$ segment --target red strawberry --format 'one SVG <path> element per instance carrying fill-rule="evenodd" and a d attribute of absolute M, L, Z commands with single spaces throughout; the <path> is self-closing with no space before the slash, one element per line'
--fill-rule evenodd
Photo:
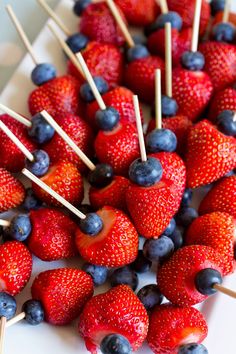
<path fill-rule="evenodd" d="M 127 178 L 120 176 L 115 176 L 112 182 L 107 186 L 103 188 L 97 188 L 91 187 L 89 191 L 89 197 L 90 203 L 95 210 L 99 209 L 107 205 L 119 209 L 123 210 L 125 212 L 127 211 L 126 200 L 126 190 L 130 184 L 130 182 Z"/>
<path fill-rule="evenodd" d="M 160 289 L 163 295 L 174 304 L 181 306 L 192 306 L 205 300 L 208 297 L 197 291 L 195 284 L 195 278 L 198 272 L 207 268 L 215 269 L 221 273 L 223 272 L 223 266 L 221 257 L 212 247 L 200 245 L 193 245 L 184 247 L 178 250 L 159 268 L 157 278 Z"/>
<path fill-rule="evenodd" d="M 236 167 L 236 140 L 232 137 L 226 136 L 220 132 L 207 120 L 203 120 L 191 128 L 189 132 L 187 143 L 186 165 L 187 171 L 187 183 L 190 188 L 193 188 L 213 182 L 222 177 Z"/>
<path fill-rule="evenodd" d="M 118 85 L 122 82 L 124 65 L 124 61 L 123 56 L 119 49 L 115 45 L 103 43 L 93 41 L 88 44 L 86 48 L 82 53 L 88 67 L 90 71 L 93 76 L 100 76 L 104 78 L 108 84 L 110 88 L 112 88 Z M 68 73 L 76 77 L 81 81 L 83 81 L 81 74 L 71 61 L 68 61 Z"/>
<path fill-rule="evenodd" d="M 136 158 L 140 156 L 139 145 L 137 131 L 136 127 L 132 124 L 120 124 L 110 132 L 100 131 L 99 132 L 95 140 L 95 151 L 98 158 L 100 162 L 110 164 L 113 168 L 115 175 L 122 175 L 126 176 L 130 165 Z"/>
<path fill-rule="evenodd" d="M 45 183 L 61 196 L 69 202 L 73 204 L 79 204 L 83 201 L 84 193 L 83 180 L 76 166 L 69 162 L 65 162 L 61 161 L 51 166 L 45 176 L 41 177 L 41 180 Z M 61 206 L 61 204 L 45 191 L 37 185 L 33 183 L 32 187 L 35 194 L 38 198 L 44 202 L 49 205 Z"/>
<path fill-rule="evenodd" d="M 88 157 L 93 157 L 93 144 L 90 142 L 94 139 L 92 130 L 85 121 L 78 116 L 69 113 L 56 118 L 57 122 L 61 127 L 76 144 Z M 42 148 L 47 152 L 50 157 L 51 163 L 56 163 L 60 161 L 68 161 L 76 165 L 78 169 L 81 173 L 85 172 L 87 169 L 82 160 L 78 156 L 64 140 L 55 132 L 53 138 Z"/>
<path fill-rule="evenodd" d="M 96 213 L 101 217 L 103 224 L 103 228 L 99 234 L 94 237 L 83 233 L 80 229 L 77 230 L 76 237 L 76 245 L 82 257 L 87 261 L 93 264 L 110 267 L 118 267 L 126 265 L 132 262 L 136 259 L 138 250 L 138 235 L 134 227 L 129 219 L 122 211 L 113 208 L 109 206 L 105 206 Z"/>
<path fill-rule="evenodd" d="M 31 275 L 32 267 L 32 258 L 30 253 L 24 244 L 20 242 L 16 241 L 8 241 L 0 246 L 0 291 L 4 291 L 13 296 L 19 294 L 23 289 L 29 280 Z"/>
<path fill-rule="evenodd" d="M 214 121 L 221 112 L 225 110 L 229 110 L 236 111 L 236 90 L 233 88 L 230 87 L 218 92 L 214 95 L 211 103 L 209 117 Z"/>
<path fill-rule="evenodd" d="M 197 119 L 203 112 L 207 106 L 210 100 L 213 91 L 213 87 L 209 76 L 205 72 L 201 71 L 193 72 L 195 71 L 189 71 L 181 68 L 177 68 L 173 70 L 173 78 L 172 82 L 173 86 L 173 96 L 176 100 L 179 107 L 178 114 L 186 116 L 193 121 Z"/>
<path fill-rule="evenodd" d="M 25 157 L 23 153 L 19 149 L 8 137 L 1 129 L 0 132 L 0 166 L 5 168 L 11 172 L 17 172 L 21 171 L 24 166 L 25 162 Z M 30 139 L 27 132 L 27 128 L 25 126 L 6 114 L 2 114 L 4 115 L 0 115 L 0 119 L 12 132 L 23 144 L 29 151 L 33 151 L 36 149 L 36 145 Z"/>
<path fill-rule="evenodd" d="M 147 337 L 147 341 L 152 351 L 156 354 L 177 354 L 180 346 L 190 343 L 201 343 L 206 338 L 208 331 L 208 327 L 204 317 L 198 310 L 192 307 L 178 307 L 169 303 L 155 307 L 150 316 L 150 323 Z"/>
<path fill-rule="evenodd" d="M 79 92 L 81 83 L 72 76 L 67 75 L 65 76 L 59 77 L 52 80 L 35 89 L 30 95 L 28 100 L 29 110 L 32 115 L 45 110 L 55 118 L 55 117 L 59 115 L 68 113 L 75 114 L 83 114 L 83 107 L 84 103 L 79 100 Z"/>
<path fill-rule="evenodd" d="M 219 11 L 219 13 L 218 11 L 214 17 L 212 25 L 214 25 L 220 22 L 222 22 L 223 18 L 223 11 Z M 229 15 L 228 23 L 229 22 L 232 24 L 236 25 L 236 14 L 232 12 L 230 12 Z"/>
<path fill-rule="evenodd" d="M 6 170 L 4 168 L 0 168 L 0 213 L 16 207 L 20 205 L 23 201 L 25 196 L 25 190 L 21 182 L 19 181 L 14 177 Z"/>
<path fill-rule="evenodd" d="M 133 350 L 136 351 L 141 346 L 145 339 L 147 334 L 149 321 L 145 308 L 133 291 L 127 285 L 119 285 L 102 294 L 95 296 L 87 302 L 79 319 L 79 333 L 84 339 L 88 351 L 92 354 L 97 354 L 99 345 L 105 336 L 114 333 L 120 334 L 127 338 Z"/>
<path fill-rule="evenodd" d="M 231 274 L 234 270 L 235 266 L 234 253 L 234 246 L 235 240 L 234 235 L 235 225 L 233 217 L 226 213 L 218 212 L 212 212 L 212 213 L 201 216 L 194 220 L 187 231 L 185 240 L 186 244 L 191 245 L 195 244 L 209 246 L 215 249 L 220 254 L 223 261 L 224 269 L 224 275 Z"/>
<path fill-rule="evenodd" d="M 236 49 L 234 45 L 227 44 L 221 42 L 209 41 L 204 43 L 199 46 L 199 51 L 204 55 L 205 59 L 205 63 L 204 70 L 207 72 L 211 79 L 215 90 L 219 90 L 224 88 L 232 83 L 236 80 Z"/>
<path fill-rule="evenodd" d="M 91 4 L 84 10 L 80 19 L 79 26 L 79 31 L 85 35 L 91 40 L 112 44 L 119 46 L 122 46 L 125 42 L 124 38 L 121 31 L 114 18 L 110 10 L 104 1 L 92 4 Z M 120 9 L 118 8 L 123 19 L 125 19 L 124 15 Z"/>
<path fill-rule="evenodd" d="M 43 305 L 45 313 L 45 320 L 51 324 L 56 325 L 66 325 L 78 317 L 84 305 L 93 295 L 93 282 L 91 277 L 83 271 L 77 269 L 67 268 L 60 268 L 58 269 L 48 270 L 40 273 L 33 282 L 31 290 L 33 299 L 41 301 Z"/>
<path fill-rule="evenodd" d="M 190 49 L 192 34 L 192 29 L 190 28 L 185 28 L 180 32 L 176 29 L 172 29 L 172 58 L 173 66 L 177 66 L 180 62 L 180 59 L 183 53 L 184 52 Z M 148 48 L 153 55 L 158 55 L 165 60 L 165 30 L 163 29 L 159 29 L 151 34 L 148 38 Z"/>
<path fill-rule="evenodd" d="M 199 208 L 199 213 L 201 214 L 210 213 L 215 211 L 219 211 L 227 213 L 231 215 L 236 219 L 236 176 L 231 176 L 222 179 L 216 183 L 213 187 L 207 194 L 202 201 Z"/>
<path fill-rule="evenodd" d="M 127 20 L 130 25 L 139 26 L 145 26 L 152 23 L 156 20 L 157 15 L 160 14 L 160 11 L 155 0 L 147 0 L 149 1 L 143 0 L 115 0 L 115 2 L 123 12 Z"/>
<path fill-rule="evenodd" d="M 164 77 L 163 72 L 164 74 L 164 63 L 162 59 L 156 56 L 148 56 L 148 57 L 136 60 L 128 64 L 125 71 L 125 81 L 127 86 L 134 92 L 138 95 L 141 100 L 147 103 L 151 103 L 154 101 L 155 93 L 155 69 L 161 69 L 162 73 L 162 77 Z"/>
<path fill-rule="evenodd" d="M 30 213 L 30 218 L 32 226 L 32 231 L 27 241 L 28 246 L 30 251 L 39 258 L 44 261 L 53 261 L 71 257 L 77 253 L 75 245 L 75 232 L 78 226 L 70 218 L 63 213 L 61 211 L 47 208 L 43 208 L 38 210 L 32 210 Z"/>

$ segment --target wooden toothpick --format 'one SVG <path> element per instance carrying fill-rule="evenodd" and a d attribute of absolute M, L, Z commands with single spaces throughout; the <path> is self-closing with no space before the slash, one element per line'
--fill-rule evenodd
<path fill-rule="evenodd" d="M 138 134 L 140 150 L 141 155 L 141 159 L 143 162 L 147 161 L 147 157 L 146 152 L 144 138 L 142 126 L 142 124 L 140 110 L 138 97 L 137 95 L 133 95 L 133 100 L 135 112 L 136 122 Z"/>
<path fill-rule="evenodd" d="M 168 97 L 172 97 L 172 45 L 171 38 L 172 40 L 171 26 L 171 22 L 170 24 L 169 22 L 165 24 L 165 68 L 166 88 L 166 94 Z"/>
<path fill-rule="evenodd" d="M 191 50 L 192 52 L 196 52 L 198 48 L 199 29 L 200 25 L 201 8 L 202 4 L 202 0 L 196 0 L 195 7 L 194 19 L 192 37 L 191 46 Z"/>
<path fill-rule="evenodd" d="M 2 219 L 0 219 L 0 226 L 6 227 L 10 226 L 10 221 Z"/>
<path fill-rule="evenodd" d="M 157 0 L 157 4 L 160 6 L 162 14 L 168 13 L 168 8 L 167 1 L 165 0 Z"/>
<path fill-rule="evenodd" d="M 231 5 L 231 0 L 226 0 L 223 14 L 222 22 L 226 22 L 225 23 L 229 21 L 229 17 Z"/>
<path fill-rule="evenodd" d="M 233 117 L 233 121 L 236 122 L 236 112 L 235 112 Z"/>
<path fill-rule="evenodd" d="M 25 312 L 21 312 L 21 313 L 17 315 L 11 319 L 6 322 L 6 328 L 7 328 L 19 322 L 24 319 L 26 315 Z"/>
<path fill-rule="evenodd" d="M 27 127 L 30 128 L 32 125 L 32 123 L 27 119 L 21 115 L 17 113 L 11 109 L 4 105 L 0 103 L 0 110 L 1 110 L 12 117 L 13 118 L 17 120 L 19 122 L 23 124 Z"/>
<path fill-rule="evenodd" d="M 156 125 L 156 129 L 161 129 L 162 127 L 162 115 L 161 96 L 161 70 L 159 69 L 158 68 L 155 72 L 155 113 Z"/>
<path fill-rule="evenodd" d="M 236 299 L 236 291 L 234 291 L 230 289 L 226 288 L 223 286 L 219 284 L 215 284 L 213 287 L 213 288 L 226 295 Z"/>
<path fill-rule="evenodd" d="M 6 317 L 2 316 L 4 317 L 1 317 L 0 322 L 0 354 L 3 354 L 4 352 L 4 341 L 5 337 L 6 321 Z"/>

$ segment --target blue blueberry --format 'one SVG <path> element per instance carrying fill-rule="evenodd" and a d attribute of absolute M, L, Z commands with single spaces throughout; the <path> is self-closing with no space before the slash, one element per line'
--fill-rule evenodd
<path fill-rule="evenodd" d="M 226 42 L 231 43 L 234 41 L 235 35 L 235 26 L 230 23 L 223 22 L 215 25 L 212 30 L 212 35 L 214 40 L 221 42 Z"/>
<path fill-rule="evenodd" d="M 180 347 L 178 351 L 178 354 L 208 354 L 208 351 L 204 345 L 195 343 L 189 343 L 191 344 L 187 344 Z"/>
<path fill-rule="evenodd" d="M 235 175 L 235 171 L 233 170 L 231 170 L 231 171 L 225 174 L 224 177 L 228 177 L 233 176 Z"/>
<path fill-rule="evenodd" d="M 146 46 L 145 46 L 141 44 L 136 44 L 135 46 L 128 49 L 127 54 L 127 58 L 128 62 L 132 62 L 132 61 L 143 58 L 148 57 L 150 54 Z"/>
<path fill-rule="evenodd" d="M 219 130 L 226 135 L 231 136 L 235 136 L 236 134 L 236 121 L 234 121 L 234 112 L 230 110 L 224 110 L 217 116 L 216 123 Z"/>
<path fill-rule="evenodd" d="M 138 253 L 138 255 L 136 259 L 130 266 L 135 272 L 140 273 L 144 273 L 150 270 L 151 266 L 152 266 L 152 262 L 145 257 L 142 250 L 139 250 Z"/>
<path fill-rule="evenodd" d="M 27 188 L 26 191 L 25 198 L 22 205 L 22 208 L 26 210 L 26 211 L 35 210 L 41 207 L 42 203 L 35 195 L 32 189 L 33 188 Z"/>
<path fill-rule="evenodd" d="M 218 12 L 223 11 L 224 11 L 225 5 L 225 0 L 212 0 L 210 3 L 211 8 L 211 12 L 213 16 Z"/>
<path fill-rule="evenodd" d="M 73 53 L 77 53 L 79 52 L 86 47 L 89 41 L 89 40 L 86 36 L 81 33 L 77 33 L 70 35 L 66 40 L 66 42 L 69 47 Z"/>
<path fill-rule="evenodd" d="M 44 321 L 44 310 L 40 301 L 34 300 L 29 300 L 25 302 L 22 307 L 22 311 L 25 312 L 25 320 L 31 325 L 37 325 Z"/>
<path fill-rule="evenodd" d="M 186 207 L 189 206 L 190 202 L 191 203 L 193 192 L 192 194 L 192 189 L 188 188 L 186 188 L 183 194 L 181 204 L 182 207 Z"/>
<path fill-rule="evenodd" d="M 115 270 L 112 274 L 110 278 L 110 282 L 112 287 L 123 284 L 130 286 L 135 291 L 138 285 L 138 277 L 134 270 L 133 270 L 128 266 L 124 266 L 126 267 L 119 268 Z"/>
<path fill-rule="evenodd" d="M 105 336 L 100 345 L 100 349 L 102 353 L 103 354 L 131 354 L 132 350 L 129 342 L 126 338 L 119 334 L 112 334 Z"/>
<path fill-rule="evenodd" d="M 147 150 L 152 153 L 164 151 L 168 152 L 172 152 L 176 150 L 177 144 L 177 139 L 175 134 L 171 130 L 162 128 L 163 129 L 156 129 L 152 131 L 147 135 L 146 140 Z"/>
<path fill-rule="evenodd" d="M 11 238 L 15 240 L 23 242 L 24 241 L 27 239 L 31 232 L 32 228 L 29 216 L 24 214 L 18 214 L 20 215 L 16 215 L 11 221 L 8 232 Z"/>
<path fill-rule="evenodd" d="M 95 100 L 95 99 L 94 95 L 91 89 L 89 84 L 87 82 L 83 84 L 82 84 L 80 88 L 80 94 L 82 98 L 85 102 L 91 102 Z M 93 77 L 95 84 L 97 88 L 101 95 L 107 92 L 109 88 L 107 83 L 102 77 L 98 76 L 94 77 Z"/>
<path fill-rule="evenodd" d="M 95 116 L 96 122 L 99 128 L 104 131 L 110 131 L 118 124 L 120 117 L 119 112 L 115 109 L 111 107 L 107 107 L 107 108 L 103 110 L 99 109 L 96 113 Z"/>
<path fill-rule="evenodd" d="M 207 268 L 198 272 L 195 278 L 195 284 L 196 288 L 201 294 L 206 295 L 211 295 L 217 292 L 217 291 L 214 287 L 215 284 L 222 284 L 223 278 L 222 280 L 222 276 L 220 272 L 214 269 L 208 268 Z"/>
<path fill-rule="evenodd" d="M 172 241 L 174 245 L 175 250 L 176 250 L 182 247 L 183 245 L 184 239 L 183 241 L 183 236 L 181 232 L 178 227 L 176 227 L 172 234 L 168 236 Z"/>
<path fill-rule="evenodd" d="M 174 231 L 176 227 L 176 223 L 174 218 L 173 217 L 170 221 L 170 222 L 166 229 L 165 229 L 163 233 L 166 237 L 167 236 L 171 235 Z"/>
<path fill-rule="evenodd" d="M 77 16 L 81 16 L 83 11 L 85 10 L 87 6 L 91 4 L 93 2 L 90 0 L 76 0 L 74 5 L 73 7 L 73 11 Z"/>
<path fill-rule="evenodd" d="M 9 320 L 15 316 L 17 306 L 14 297 L 4 292 L 0 292 L 0 318 L 2 317 L 6 317 L 7 320 Z"/>
<path fill-rule="evenodd" d="M 152 157 L 148 157 L 146 161 L 141 161 L 141 159 L 137 159 L 133 161 L 129 168 L 129 177 L 131 181 L 139 185 L 144 186 L 149 186 L 153 185 L 159 181 L 161 179 L 163 172 L 162 166 L 158 159 Z"/>
<path fill-rule="evenodd" d="M 28 133 L 31 138 L 39 144 L 42 144 L 47 142 L 53 138 L 55 131 L 53 127 L 48 123 L 40 113 L 37 113 L 37 114 L 33 116 L 31 122 L 32 122 L 32 126 L 28 129 Z"/>
<path fill-rule="evenodd" d="M 149 284 L 140 289 L 138 293 L 137 294 L 138 297 L 143 304 L 146 309 L 147 310 L 151 310 L 154 306 L 159 305 L 161 304 L 163 300 L 163 296 L 160 291 L 159 287 L 155 284 Z"/>
<path fill-rule="evenodd" d="M 34 84 L 38 86 L 39 86 L 55 78 L 57 73 L 55 67 L 51 64 L 47 63 L 44 63 L 36 65 L 31 74 L 31 79 Z"/>
<path fill-rule="evenodd" d="M 39 177 L 40 177 L 46 174 L 49 168 L 50 161 L 49 158 L 48 154 L 43 150 L 36 150 L 31 154 L 34 156 L 34 160 L 32 162 L 27 159 L 26 160 L 26 167 L 30 172 Z"/>
<path fill-rule="evenodd" d="M 202 70 L 205 64 L 205 59 L 202 53 L 199 52 L 185 51 L 181 57 L 181 63 L 183 67 L 189 70 L 193 71 L 197 71 Z"/>
<path fill-rule="evenodd" d="M 175 116 L 178 110 L 178 106 L 176 100 L 172 98 L 165 95 L 162 95 L 161 101 L 162 111 L 162 116 L 164 117 L 168 117 Z"/>
<path fill-rule="evenodd" d="M 157 239 L 149 239 L 145 241 L 143 248 L 143 252 L 145 257 L 152 261 L 157 261 L 155 262 L 161 261 L 168 258 L 173 252 L 174 250 L 174 244 L 171 239 L 167 236 L 163 235 Z"/>
<path fill-rule="evenodd" d="M 95 169 L 94 170 L 89 172 L 88 177 L 88 181 L 91 185 L 92 186 L 96 188 L 102 188 L 108 185 L 112 182 L 114 175 L 113 169 L 109 164 L 101 163 L 99 164 L 97 164 Z"/>
<path fill-rule="evenodd" d="M 87 214 L 85 219 L 81 219 L 80 222 L 79 226 L 82 232 L 89 235 L 94 236 L 95 236 L 101 231 L 103 227 L 103 223 L 101 218 L 95 213 L 90 213 L 88 214 Z"/>
<path fill-rule="evenodd" d="M 181 17 L 178 13 L 173 11 L 169 11 L 168 13 L 160 14 L 155 22 L 155 30 L 166 27 L 165 26 L 165 23 L 171 22 L 171 26 L 172 30 L 174 28 L 180 31 L 182 27 L 183 22 Z"/>
<path fill-rule="evenodd" d="M 82 268 L 83 272 L 84 271 L 92 277 L 94 285 L 97 286 L 104 284 L 106 282 L 108 274 L 108 268 L 107 268 L 103 266 L 94 265 L 90 263 L 85 263 Z"/>
<path fill-rule="evenodd" d="M 175 217 L 176 223 L 184 227 L 188 227 L 193 221 L 195 219 L 198 217 L 198 213 L 197 212 L 194 208 L 188 207 L 181 207 L 176 216 Z"/>

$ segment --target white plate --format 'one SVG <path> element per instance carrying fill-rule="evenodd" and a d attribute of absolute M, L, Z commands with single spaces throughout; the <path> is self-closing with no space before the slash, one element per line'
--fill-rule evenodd
<path fill-rule="evenodd" d="M 28 325 L 24 321 L 8 329 L 7 328 L 4 354 L 55 354 L 89 354 L 77 332 L 77 320 L 72 326 L 58 327 L 52 326 L 45 323 L 35 327 Z M 235 322 L 236 304 L 234 300 L 222 295 L 214 295 L 200 307 L 206 317 L 209 327 L 209 335 L 205 342 L 210 354 L 231 354 L 235 353 Z M 19 112 L 29 116 L 27 105 L 28 94 L 35 88 L 30 80 L 30 74 L 34 66 L 30 57 L 26 56 L 14 74 L 0 97 L 0 101 Z M 37 38 L 34 44 L 34 51 L 41 62 L 53 62 L 56 66 L 59 74 L 65 73 L 65 59 L 61 50 L 47 28 L 44 28 Z M 33 272 L 31 281 L 20 295 L 17 296 L 18 309 L 19 311 L 23 302 L 30 298 L 30 288 L 32 281 L 37 274 L 43 270 L 68 266 L 78 267 L 82 262 L 78 259 L 68 261 L 52 262 L 43 262 L 34 257 Z M 78 18 L 74 16 L 71 10 L 73 2 L 70 0 L 62 0 L 56 9 L 56 11 L 73 33 L 77 29 Z M 139 287 L 155 282 L 155 273 L 149 276 L 141 276 Z M 225 279 L 225 285 L 232 288 L 236 289 L 236 276 L 234 275 Z M 145 344 L 137 353 L 142 354 L 150 354 L 152 353 Z M 105 291 L 106 287 L 100 287 L 99 292 Z M 233 4 L 236 9 L 236 0 L 233 0 Z"/>

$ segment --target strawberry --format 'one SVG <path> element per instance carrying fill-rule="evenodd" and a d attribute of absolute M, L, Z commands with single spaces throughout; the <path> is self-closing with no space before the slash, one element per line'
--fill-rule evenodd
<path fill-rule="evenodd" d="M 219 11 L 219 13 L 218 11 L 214 17 L 212 24 L 212 26 L 218 23 L 222 22 L 223 18 L 223 11 Z M 228 23 L 229 22 L 234 25 L 236 25 L 236 14 L 232 12 L 230 12 L 229 15 Z"/>
<path fill-rule="evenodd" d="M 221 42 L 209 41 L 204 43 L 199 46 L 199 51 L 204 55 L 205 59 L 205 64 L 204 69 L 210 77 L 212 81 L 214 89 L 218 91 L 224 88 L 232 83 L 236 80 L 236 49 L 234 45 L 227 44 Z"/>
<path fill-rule="evenodd" d="M 102 2 L 90 4 L 86 8 L 83 12 L 79 24 L 79 31 L 85 35 L 91 40 L 93 40 L 110 44 L 113 44 L 117 46 L 121 46 L 124 45 L 125 41 L 121 31 L 108 7 L 107 8 L 106 2 L 102 1 Z M 118 8 L 119 11 L 123 19 L 125 20 L 124 13 Z"/>
<path fill-rule="evenodd" d="M 126 176 L 130 165 L 140 154 L 139 149 L 139 145 L 137 131 L 136 127 L 132 124 L 121 124 L 121 123 L 110 132 L 100 131 L 99 132 L 95 140 L 95 149 L 96 155 L 100 162 L 110 164 L 112 167 L 116 175 L 122 175 Z"/>
<path fill-rule="evenodd" d="M 236 92 L 235 88 L 233 88 L 229 87 L 225 89 L 216 93 L 213 98 L 211 103 L 210 108 L 209 116 L 211 120 L 215 121 L 215 120 L 220 113 L 225 110 L 229 110 L 236 111 Z"/>
<path fill-rule="evenodd" d="M 185 51 L 189 50 L 191 43 L 192 33 L 192 29 L 190 28 L 185 28 L 180 31 L 180 32 L 176 29 L 172 29 L 172 58 L 173 66 L 177 66 L 180 62 L 180 59 L 182 55 Z M 158 55 L 165 60 L 165 30 L 163 29 L 159 29 L 151 34 L 148 38 L 148 43 L 147 41 L 148 48 L 153 55 Z"/>
<path fill-rule="evenodd" d="M 76 255 L 75 238 L 75 233 L 77 226 L 70 218 L 60 211 L 48 208 L 44 208 L 37 210 L 32 210 L 30 213 L 30 219 L 32 226 L 32 231 L 27 241 L 27 244 L 30 251 L 39 258 L 44 261 L 53 261 L 71 257 Z"/>
<path fill-rule="evenodd" d="M 65 162 L 61 161 L 51 166 L 45 176 L 41 177 L 41 180 L 45 183 L 61 196 L 69 202 L 73 204 L 79 204 L 83 201 L 84 193 L 83 180 L 76 166 L 69 162 Z M 38 198 L 44 202 L 49 205 L 61 206 L 61 204 L 45 191 L 37 185 L 33 183 L 32 187 L 35 194 Z"/>
<path fill-rule="evenodd" d="M 83 271 L 77 269 L 67 268 L 61 268 L 44 271 L 40 273 L 35 279 L 32 285 L 31 291 L 32 293 L 32 298 L 41 301 L 43 305 L 45 313 L 45 320 L 49 323 L 55 325 L 66 325 L 78 317 L 84 305 L 93 295 L 93 282 L 91 277 Z"/>
<path fill-rule="evenodd" d="M 145 339 L 147 334 L 149 321 L 147 313 L 143 305 L 133 291 L 126 285 L 119 285 L 102 294 L 94 296 L 93 298 L 88 301 L 83 310 L 79 320 L 79 332 L 85 342 L 88 351 L 92 354 L 97 354 L 99 345 L 105 336 L 112 333 L 116 333 L 122 335 L 127 338 L 133 350 L 135 351 L 141 346 Z"/>
<path fill-rule="evenodd" d="M 199 208 L 199 212 L 201 215 L 206 213 L 210 213 L 215 211 L 219 211 L 227 213 L 231 215 L 236 219 L 236 176 L 229 176 L 231 177 L 226 177 L 217 182 L 213 187 L 207 194 L 202 201 Z"/>
<path fill-rule="evenodd" d="M 201 71 L 190 71 L 180 68 L 175 68 L 173 71 L 173 78 L 172 82 L 173 86 L 173 96 L 176 100 L 179 107 L 178 114 L 186 116 L 193 121 L 197 119 L 201 115 L 208 104 L 211 98 L 213 91 L 213 87 L 209 76 L 205 72 Z"/>
<path fill-rule="evenodd" d="M 236 167 L 236 140 L 232 137 L 227 136 L 218 131 L 209 121 L 203 120 L 191 128 L 188 135 L 186 160 L 187 176 L 187 183 L 190 188 L 195 188 L 215 181 Z"/>
<path fill-rule="evenodd" d="M 159 268 L 157 278 L 158 284 L 163 295 L 174 304 L 180 306 L 192 306 L 205 300 L 208 297 L 197 291 L 195 284 L 195 278 L 198 272 L 207 268 L 215 269 L 221 273 L 223 268 L 221 257 L 214 249 L 208 246 L 198 245 L 184 247 L 178 250 Z"/>
<path fill-rule="evenodd" d="M 111 267 L 118 267 L 126 265 L 132 262 L 136 259 L 138 251 L 138 235 L 133 225 L 126 215 L 121 211 L 106 205 L 96 213 L 101 217 L 103 224 L 103 228 L 98 235 L 92 236 L 84 234 L 79 228 L 76 233 L 76 245 L 81 255 L 86 261 L 96 265 Z"/>
<path fill-rule="evenodd" d="M 187 231 L 185 239 L 186 244 L 191 245 L 195 244 L 209 246 L 213 248 L 218 252 L 219 252 L 222 258 L 224 267 L 224 276 L 233 272 L 235 267 L 234 252 L 234 242 L 235 244 L 234 234 L 235 226 L 233 217 L 226 213 L 218 212 L 212 212 L 212 213 L 201 216 L 194 220 Z"/>
<path fill-rule="evenodd" d="M 163 72 L 164 74 L 164 63 L 162 59 L 156 56 L 149 56 L 141 59 L 135 60 L 128 64 L 125 70 L 125 81 L 127 86 L 134 92 L 138 95 L 141 100 L 147 103 L 151 103 L 154 101 L 155 93 L 155 69 L 161 69 L 162 73 L 162 77 L 164 77 Z"/>
<path fill-rule="evenodd" d="M 208 331 L 208 327 L 205 319 L 201 312 L 192 307 L 178 307 L 169 303 L 158 306 L 155 307 L 150 316 L 150 323 L 147 337 L 147 341 L 152 351 L 156 354 L 164 353 L 167 354 L 177 354 L 180 346 L 190 343 L 201 343 L 206 338 Z"/>
<path fill-rule="evenodd" d="M 24 166 L 25 162 L 25 157 L 23 153 L 19 149 L 8 137 L 1 129 L 0 132 L 0 166 L 5 168 L 11 172 L 17 172 L 21 171 Z M 6 114 L 2 114 L 4 115 L 0 115 L 0 119 L 12 132 L 22 143 L 29 151 L 33 151 L 36 149 L 36 145 L 30 139 L 28 135 L 27 130 L 25 126 Z"/>
<path fill-rule="evenodd" d="M 93 146 L 90 142 L 94 139 L 92 130 L 85 121 L 78 116 L 68 113 L 57 118 L 57 122 L 61 127 L 67 134 L 85 154 L 89 157 L 93 157 Z M 71 148 L 56 132 L 53 137 L 43 148 L 47 152 L 50 157 L 51 163 L 56 163 L 60 161 L 68 161 L 74 164 L 78 169 L 83 174 L 87 169 L 85 165 L 75 152 Z"/>
<path fill-rule="evenodd" d="M 85 61 L 90 71 L 93 76 L 100 76 L 104 78 L 108 84 L 110 89 L 118 85 L 122 82 L 124 65 L 124 60 L 123 55 L 120 51 L 114 44 L 101 43 L 93 41 L 88 44 L 86 48 L 82 53 Z M 81 74 L 71 61 L 68 61 L 68 68 L 67 66 L 68 73 L 76 77 L 81 81 L 83 81 Z"/>
<path fill-rule="evenodd" d="M 23 201 L 25 196 L 25 191 L 24 187 L 20 181 L 19 181 L 14 177 L 6 170 L 5 169 L 0 167 L 0 213 L 16 207 L 20 205 Z"/>
<path fill-rule="evenodd" d="M 4 291 L 13 296 L 19 294 L 23 289 L 29 280 L 31 275 L 32 267 L 32 257 L 30 253 L 24 244 L 18 241 L 8 241 L 0 246 L 0 291 Z"/>
<path fill-rule="evenodd" d="M 147 0 L 149 1 L 143 0 L 115 0 L 116 5 L 117 4 L 124 14 L 129 24 L 135 26 L 145 26 L 152 23 L 156 20 L 157 15 L 159 15 L 160 11 L 155 0 Z"/>
<path fill-rule="evenodd" d="M 125 212 L 127 211 L 126 200 L 126 190 L 131 182 L 126 178 L 121 176 L 115 176 L 112 182 L 107 186 L 103 188 L 97 188 L 91 187 L 89 191 L 89 197 L 90 203 L 95 210 L 97 210 L 107 205 L 110 206 L 114 207 L 114 208 L 123 210 Z"/>
<path fill-rule="evenodd" d="M 50 81 L 35 89 L 30 95 L 28 100 L 29 110 L 32 115 L 45 110 L 55 118 L 59 115 L 68 113 L 75 114 L 83 114 L 83 107 L 84 103 L 79 100 L 79 92 L 81 83 L 73 77 L 68 75 L 66 75 L 54 79 Z"/>

